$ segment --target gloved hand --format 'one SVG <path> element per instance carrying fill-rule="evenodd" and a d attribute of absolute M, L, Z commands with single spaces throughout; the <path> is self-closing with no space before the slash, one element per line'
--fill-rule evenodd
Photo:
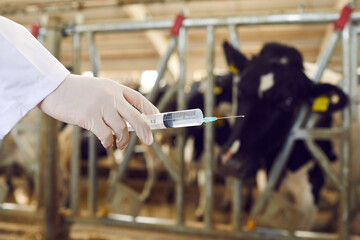
<path fill-rule="evenodd" d="M 113 144 L 113 140 L 112 131 L 116 136 L 116 144 L 118 148 L 123 149 L 126 147 L 129 140 L 129 133 L 124 119 L 126 119 L 134 129 L 137 135 L 144 144 L 150 145 L 153 141 L 153 137 L 149 126 L 141 116 L 140 111 L 146 114 L 154 114 L 159 113 L 158 109 L 139 93 L 114 81 L 107 79 L 70 74 L 58 87 L 58 88 L 45 98 L 38 106 L 43 112 L 56 119 L 67 123 L 77 125 L 93 132 L 99 139 L 104 147 L 109 149 Z"/>

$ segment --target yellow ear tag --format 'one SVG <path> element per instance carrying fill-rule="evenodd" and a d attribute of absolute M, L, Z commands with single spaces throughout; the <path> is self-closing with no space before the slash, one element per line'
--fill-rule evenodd
<path fill-rule="evenodd" d="M 238 74 L 239 72 L 237 68 L 235 67 L 233 63 L 232 63 L 230 64 L 229 65 L 229 71 L 234 74 Z"/>
<path fill-rule="evenodd" d="M 256 228 L 256 224 L 254 220 L 252 219 L 248 220 L 248 221 L 246 225 L 246 230 L 250 231 L 254 231 Z"/>
<path fill-rule="evenodd" d="M 326 112 L 328 109 L 330 103 L 330 99 L 325 95 L 321 95 L 315 99 L 312 106 L 312 110 L 315 112 Z"/>
<path fill-rule="evenodd" d="M 222 93 L 223 89 L 221 87 L 217 86 L 216 85 L 213 89 L 213 93 L 216 95 L 218 95 Z"/>

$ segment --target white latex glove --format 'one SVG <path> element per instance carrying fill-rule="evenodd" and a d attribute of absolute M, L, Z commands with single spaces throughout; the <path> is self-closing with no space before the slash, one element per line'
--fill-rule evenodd
<path fill-rule="evenodd" d="M 67 123 L 77 125 L 93 132 L 99 139 L 104 147 L 109 149 L 113 144 L 113 140 L 112 131 L 116 136 L 116 144 L 118 148 L 123 149 L 126 147 L 129 140 L 129 133 L 124 119 L 126 119 L 134 129 L 137 135 L 144 144 L 150 145 L 153 141 L 153 137 L 149 126 L 141 116 L 139 110 L 145 114 L 154 114 L 159 113 L 158 109 L 143 96 L 138 92 L 108 79 L 75 75 L 71 73 L 59 86 L 56 90 L 46 97 L 38 106 L 43 112 L 54 118 Z"/>

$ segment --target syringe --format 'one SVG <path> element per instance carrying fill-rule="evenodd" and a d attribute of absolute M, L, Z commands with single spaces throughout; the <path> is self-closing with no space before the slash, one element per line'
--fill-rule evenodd
<path fill-rule="evenodd" d="M 194 126 L 199 126 L 207 122 L 213 122 L 220 119 L 243 117 L 245 116 L 243 115 L 224 117 L 204 117 L 202 111 L 199 109 L 189 109 L 191 110 L 186 110 L 170 112 L 163 113 L 150 115 L 142 115 L 144 119 L 148 122 L 149 125 L 152 130 L 158 129 L 173 128 L 187 127 Z M 128 131 L 135 131 L 128 122 L 126 122 L 128 127 Z"/>

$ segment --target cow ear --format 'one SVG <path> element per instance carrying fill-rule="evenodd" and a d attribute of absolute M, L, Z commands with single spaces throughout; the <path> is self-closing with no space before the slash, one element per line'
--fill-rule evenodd
<path fill-rule="evenodd" d="M 311 103 L 312 107 L 312 111 L 320 113 L 330 113 L 343 109 L 346 105 L 348 101 L 348 97 L 346 95 L 340 88 L 330 84 L 315 84 L 312 88 L 309 94 L 310 94 L 309 99 Z"/>
<path fill-rule="evenodd" d="M 226 59 L 230 72 L 234 74 L 237 74 L 244 69 L 248 60 L 243 54 L 236 49 L 230 44 L 226 41 L 224 41 L 223 44 L 223 48 Z"/>

